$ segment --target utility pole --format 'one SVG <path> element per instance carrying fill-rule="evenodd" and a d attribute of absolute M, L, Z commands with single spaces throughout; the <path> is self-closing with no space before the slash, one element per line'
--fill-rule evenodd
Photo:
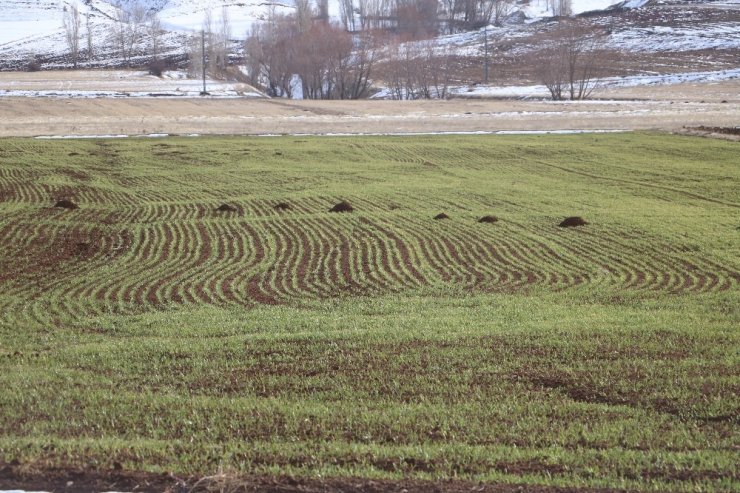
<path fill-rule="evenodd" d="M 484 29 L 484 83 L 488 85 L 489 79 L 489 52 L 488 41 L 487 24 Z"/>
<path fill-rule="evenodd" d="M 202 71 L 203 89 L 200 95 L 203 96 L 209 95 L 206 88 L 206 61 L 205 38 L 205 31 L 203 30 L 201 31 L 202 51 Z"/>

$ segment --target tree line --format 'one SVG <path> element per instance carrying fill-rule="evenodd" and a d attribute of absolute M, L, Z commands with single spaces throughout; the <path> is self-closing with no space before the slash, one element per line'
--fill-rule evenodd
<path fill-rule="evenodd" d="M 435 43 L 434 36 L 443 32 L 453 32 L 501 24 L 513 7 L 513 0 L 340 0 L 340 22 L 330 20 L 327 0 L 295 0 L 295 10 L 289 14 L 279 13 L 272 7 L 266 20 L 255 24 L 247 35 L 239 62 L 250 82 L 274 97 L 302 97 L 308 99 L 360 99 L 369 95 L 373 80 L 382 80 L 386 89 L 384 96 L 397 99 L 446 98 L 455 72 L 455 56 L 449 49 Z M 563 20 L 554 31 L 537 62 L 538 76 L 554 99 L 584 99 L 593 91 L 599 36 L 576 20 Z M 105 35 L 109 45 L 114 46 L 124 64 L 130 65 L 135 56 L 148 55 L 151 70 L 161 73 L 162 65 L 159 61 L 162 27 L 156 12 L 146 8 L 136 0 L 124 3 L 118 0 L 112 27 Z M 226 7 L 215 17 L 209 9 L 205 11 L 202 30 L 189 38 L 187 49 L 191 77 L 200 76 L 206 62 L 208 74 L 217 77 L 223 75 L 231 64 L 230 55 L 238 49 L 233 37 Z M 89 60 L 94 56 L 93 28 L 89 11 L 83 15 L 73 2 L 65 8 L 63 22 L 72 63 L 75 68 L 83 56 Z M 570 13 L 570 0 L 544 0 L 552 11 L 566 15 Z"/>

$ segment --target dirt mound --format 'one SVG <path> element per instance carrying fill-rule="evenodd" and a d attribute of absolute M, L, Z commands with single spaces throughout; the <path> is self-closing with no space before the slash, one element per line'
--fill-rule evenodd
<path fill-rule="evenodd" d="M 274 209 L 280 211 L 285 211 L 290 210 L 292 209 L 291 205 L 285 202 L 280 202 L 274 206 Z"/>
<path fill-rule="evenodd" d="M 341 201 L 334 206 L 328 211 L 331 212 L 352 212 L 355 210 L 354 209 L 349 203 L 345 201 Z"/>
<path fill-rule="evenodd" d="M 433 217 L 436 220 L 451 219 L 450 218 L 447 214 L 443 213 L 441 213 Z"/>
<path fill-rule="evenodd" d="M 78 205 L 73 202 L 70 200 L 65 199 L 61 199 L 56 202 L 54 206 L 56 208 L 61 208 L 65 209 L 72 210 L 78 209 Z"/>
<path fill-rule="evenodd" d="M 236 212 L 237 210 L 236 208 L 228 204 L 222 204 L 215 210 L 218 212 Z"/>
<path fill-rule="evenodd" d="M 493 223 L 498 222 L 498 218 L 495 216 L 489 215 L 487 215 L 482 217 L 477 221 L 480 223 Z"/>
<path fill-rule="evenodd" d="M 571 217 L 567 217 L 557 226 L 562 227 L 574 227 L 586 225 L 588 224 L 584 219 L 578 216 L 573 216 Z"/>

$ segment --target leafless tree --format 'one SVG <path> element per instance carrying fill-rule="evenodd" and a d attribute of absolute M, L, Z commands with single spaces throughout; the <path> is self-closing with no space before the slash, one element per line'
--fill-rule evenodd
<path fill-rule="evenodd" d="M 570 16 L 572 13 L 572 0 L 551 0 L 553 14 L 556 16 Z"/>
<path fill-rule="evenodd" d="M 375 64 L 382 42 L 377 33 L 369 32 L 363 32 L 354 37 L 354 51 L 350 53 L 348 57 L 342 60 L 335 76 L 336 82 L 336 91 L 338 99 L 359 99 L 366 96 L 370 86 L 370 78 L 375 68 Z"/>
<path fill-rule="evenodd" d="M 339 0 L 339 9 L 341 21 L 345 29 L 350 32 L 356 31 L 357 28 L 356 23 L 356 15 L 354 3 L 354 0 Z"/>
<path fill-rule="evenodd" d="M 202 49 L 202 33 L 198 32 L 199 33 L 194 33 L 188 38 L 187 45 L 187 53 L 189 62 L 188 65 L 188 76 L 191 78 L 200 78 L 202 75 L 203 62 Z"/>
<path fill-rule="evenodd" d="M 259 82 L 265 89 L 268 95 L 291 98 L 293 94 L 293 77 L 296 72 L 296 49 L 299 44 L 297 40 L 300 34 L 299 27 L 299 22 L 296 16 L 289 16 L 273 14 L 269 17 L 267 22 L 255 27 L 245 44 L 247 63 L 254 70 L 258 67 L 257 72 L 251 74 L 252 79 Z"/>
<path fill-rule="evenodd" d="M 221 16 L 218 23 L 218 30 L 210 38 L 211 45 L 209 51 L 211 53 L 212 65 L 211 69 L 215 73 L 221 74 L 227 69 L 231 35 L 231 26 L 228 9 L 225 5 L 222 9 Z"/>
<path fill-rule="evenodd" d="M 131 59 L 134 55 L 138 44 L 142 41 L 146 26 L 147 14 L 147 10 L 145 6 L 137 1 L 130 2 L 124 4 L 120 0 L 115 4 L 116 10 L 113 35 L 115 43 L 119 47 L 119 52 L 124 61 L 130 64 Z"/>
<path fill-rule="evenodd" d="M 162 30 L 161 22 L 156 12 L 150 12 L 147 21 L 146 26 L 151 45 L 151 51 L 150 55 L 155 59 L 158 59 L 160 50 L 160 41 Z"/>
<path fill-rule="evenodd" d="M 303 97 L 309 99 L 354 99 L 366 96 L 370 83 L 370 76 L 374 66 L 379 46 L 373 33 L 363 32 L 353 36 L 340 25 L 322 22 L 313 23 L 306 31 L 300 31 L 300 22 L 297 16 L 280 16 L 272 21 L 254 27 L 245 44 L 246 62 L 252 82 L 264 87 L 269 95 L 292 97 L 299 85 Z"/>
<path fill-rule="evenodd" d="M 385 65 L 385 81 L 392 99 L 404 100 L 418 98 L 413 86 L 414 74 L 416 73 L 415 60 L 411 43 L 399 43 L 397 39 L 392 42 L 387 44 L 386 54 L 387 62 Z"/>
<path fill-rule="evenodd" d="M 89 11 L 86 14 L 86 19 L 85 23 L 87 51 L 87 58 L 91 60 L 94 56 L 94 46 L 93 37 L 94 39 L 93 26 L 91 20 L 91 15 Z"/>
<path fill-rule="evenodd" d="M 438 48 L 433 40 L 422 41 L 393 44 L 387 52 L 389 59 L 386 75 L 387 83 L 391 93 L 391 97 L 395 99 L 442 99 L 447 97 L 452 74 L 452 52 L 447 48 Z"/>
<path fill-rule="evenodd" d="M 603 36 L 601 32 L 576 20 L 561 21 L 553 34 L 553 42 L 550 48 L 543 50 L 543 54 L 539 63 L 540 76 L 555 101 L 567 98 L 574 99 L 587 99 L 595 88 L 595 80 L 598 75 L 599 66 L 598 62 L 601 52 L 597 49 Z"/>
<path fill-rule="evenodd" d="M 316 0 L 316 5 L 317 11 L 316 18 L 324 23 L 329 22 L 329 0 Z"/>
<path fill-rule="evenodd" d="M 295 0 L 295 16 L 297 23 L 298 29 L 301 33 L 307 31 L 310 27 L 312 23 L 313 13 L 311 6 L 310 0 Z"/>
<path fill-rule="evenodd" d="M 67 43 L 74 68 L 77 67 L 79 56 L 79 48 L 81 36 L 81 19 L 78 7 L 76 3 L 72 3 L 64 8 L 63 23 L 65 31 L 65 38 Z"/>
<path fill-rule="evenodd" d="M 396 24 L 396 31 L 407 39 L 422 39 L 437 35 L 438 29 L 438 0 L 397 0 L 395 12 Z"/>
<path fill-rule="evenodd" d="M 488 0 L 488 5 L 486 19 L 487 17 L 487 22 L 497 26 L 501 26 L 504 19 L 510 14 L 511 14 L 514 8 L 514 0 Z"/>
<path fill-rule="evenodd" d="M 244 50 L 245 56 L 244 63 L 246 67 L 247 75 L 251 84 L 256 87 L 262 84 L 262 63 L 264 59 L 264 54 L 262 48 L 262 43 L 259 38 L 260 28 L 259 24 L 254 24 L 248 33 L 244 45 Z"/>

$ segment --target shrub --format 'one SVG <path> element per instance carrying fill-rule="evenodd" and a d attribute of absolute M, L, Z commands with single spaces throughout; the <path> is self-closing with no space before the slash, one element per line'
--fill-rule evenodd
<path fill-rule="evenodd" d="M 35 56 L 30 56 L 26 65 L 26 71 L 29 72 L 35 72 L 40 71 L 42 67 L 40 62 L 39 62 Z"/>
<path fill-rule="evenodd" d="M 163 73 L 167 68 L 166 61 L 156 58 L 149 62 L 148 66 L 148 70 L 149 74 L 157 77 L 161 77 Z"/>

